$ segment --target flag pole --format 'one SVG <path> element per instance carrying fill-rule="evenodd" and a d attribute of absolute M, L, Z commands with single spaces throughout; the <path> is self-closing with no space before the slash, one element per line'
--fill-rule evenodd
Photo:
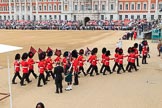
<path fill-rule="evenodd" d="M 8 84 L 9 88 L 10 100 L 10 108 L 12 108 L 12 94 L 11 87 L 11 83 L 9 82 L 11 82 L 10 78 L 11 80 L 10 71 L 10 66 L 9 62 L 10 64 L 9 57 L 8 55 L 7 57 L 8 69 Z"/>

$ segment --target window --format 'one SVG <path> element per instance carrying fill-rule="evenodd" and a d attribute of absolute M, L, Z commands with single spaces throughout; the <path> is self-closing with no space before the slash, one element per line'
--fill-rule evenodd
<path fill-rule="evenodd" d="M 34 22 L 36 19 L 36 15 L 34 15 Z"/>
<path fill-rule="evenodd" d="M 131 19 L 134 19 L 134 15 L 131 15 Z"/>
<path fill-rule="evenodd" d="M 84 5 L 81 5 L 81 10 L 84 10 Z"/>
<path fill-rule="evenodd" d="M 128 15 L 125 15 L 125 19 L 129 18 L 128 17 Z"/>
<path fill-rule="evenodd" d="M 52 6 L 50 5 L 48 5 L 48 10 L 51 11 L 52 11 Z"/>
<path fill-rule="evenodd" d="M 125 5 L 125 10 L 128 10 L 128 4 Z"/>
<path fill-rule="evenodd" d="M 57 8 L 56 5 L 54 5 L 54 9 L 56 12 Z"/>
<path fill-rule="evenodd" d="M 140 15 L 137 15 L 137 19 L 140 19 Z"/>
<path fill-rule="evenodd" d="M 119 15 L 119 20 L 122 20 L 122 15 Z"/>
<path fill-rule="evenodd" d="M 35 11 L 36 10 L 36 6 L 33 6 L 33 10 Z"/>
<path fill-rule="evenodd" d="M 146 17 L 146 15 L 143 15 L 143 19 L 147 18 Z"/>
<path fill-rule="evenodd" d="M 24 5 L 23 7 L 22 5 L 22 11 L 26 10 L 25 9 Z"/>
<path fill-rule="evenodd" d="M 54 19 L 56 20 L 57 19 L 57 15 L 54 15 Z"/>
<path fill-rule="evenodd" d="M 158 19 L 161 19 L 161 15 L 158 15 Z"/>
<path fill-rule="evenodd" d="M 65 6 L 65 11 L 69 10 L 68 9 L 68 6 L 66 4 Z"/>
<path fill-rule="evenodd" d="M 39 19 L 42 20 L 42 15 L 41 16 L 40 14 Z"/>
<path fill-rule="evenodd" d="M 101 20 L 104 20 L 104 15 L 101 15 Z"/>
<path fill-rule="evenodd" d="M 122 4 L 120 4 L 119 7 L 120 10 L 122 10 Z"/>
<path fill-rule="evenodd" d="M 28 15 L 28 20 L 30 20 L 30 15 Z"/>
<path fill-rule="evenodd" d="M 41 11 L 42 10 L 42 6 L 39 6 L 39 10 Z"/>
<path fill-rule="evenodd" d="M 78 10 L 78 8 L 76 4 L 74 7 L 74 10 Z"/>
<path fill-rule="evenodd" d="M 22 20 L 26 19 L 25 18 L 23 14 L 22 16 Z"/>
<path fill-rule="evenodd" d="M 28 5 L 27 10 L 30 11 L 30 6 L 29 7 Z"/>
<path fill-rule="evenodd" d="M 44 15 L 44 19 L 47 20 L 47 15 Z"/>
<path fill-rule="evenodd" d="M 110 15 L 110 20 L 113 20 L 113 15 Z"/>
<path fill-rule="evenodd" d="M 16 11 L 19 11 L 19 6 L 16 6 Z"/>
<path fill-rule="evenodd" d="M 50 14 L 49 17 L 50 21 L 52 18 L 52 16 Z"/>
<path fill-rule="evenodd" d="M 46 5 L 45 7 L 44 5 L 44 11 L 48 10 L 47 9 Z"/>
<path fill-rule="evenodd" d="M 114 10 L 114 6 L 115 5 L 111 4 L 111 10 Z"/>
<path fill-rule="evenodd" d="M 102 5 L 102 9 L 104 12 L 105 8 L 105 5 Z"/>
<path fill-rule="evenodd" d="M 151 9 L 155 9 L 155 5 L 153 3 L 151 6 Z"/>
<path fill-rule="evenodd" d="M 139 3 L 137 6 L 137 10 L 140 10 L 141 8 Z"/>
<path fill-rule="evenodd" d="M 61 15 L 59 15 L 59 20 L 61 20 Z"/>
<path fill-rule="evenodd" d="M 65 15 L 65 20 L 67 20 L 67 15 Z"/>
<path fill-rule="evenodd" d="M 151 20 L 154 20 L 154 15 L 151 15 Z"/>
<path fill-rule="evenodd" d="M 14 11 L 14 6 L 12 6 L 12 11 Z"/>
<path fill-rule="evenodd" d="M 159 9 L 162 9 L 162 4 L 159 4 Z"/>
<path fill-rule="evenodd" d="M 93 6 L 95 7 L 95 11 L 99 10 L 98 9 L 98 5 Z"/>
<path fill-rule="evenodd" d="M 76 15 L 74 15 L 74 21 L 76 21 Z"/>
<path fill-rule="evenodd" d="M 145 11 L 147 8 L 146 4 L 145 3 L 143 8 L 144 8 Z"/>
<path fill-rule="evenodd" d="M 134 4 L 131 5 L 131 10 L 134 10 Z"/>
<path fill-rule="evenodd" d="M 61 12 L 61 5 L 59 5 L 59 9 Z"/>
<path fill-rule="evenodd" d="M 17 20 L 19 20 L 19 15 L 17 15 Z"/>

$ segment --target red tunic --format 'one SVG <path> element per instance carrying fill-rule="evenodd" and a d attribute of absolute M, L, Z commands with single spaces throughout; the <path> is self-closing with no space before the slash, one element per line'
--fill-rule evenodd
<path fill-rule="evenodd" d="M 46 68 L 48 70 L 52 70 L 53 68 L 53 63 L 51 58 L 49 56 L 46 60 L 46 65 L 47 63 Z"/>
<path fill-rule="evenodd" d="M 119 53 L 118 58 L 118 62 L 119 64 L 123 64 L 123 55 L 120 55 Z"/>
<path fill-rule="evenodd" d="M 114 57 L 115 57 L 114 61 L 117 62 L 119 62 L 118 55 L 120 54 L 116 53 L 115 53 Z"/>
<path fill-rule="evenodd" d="M 86 60 L 84 60 L 83 56 L 79 55 L 78 60 L 80 68 L 81 67 L 83 67 L 84 63 Z"/>
<path fill-rule="evenodd" d="M 54 59 L 54 62 L 58 63 L 56 62 L 61 62 L 61 58 L 62 57 L 58 56 Z"/>
<path fill-rule="evenodd" d="M 134 36 L 133 34 L 135 40 L 137 37 L 137 33 L 138 32 L 134 31 Z"/>
<path fill-rule="evenodd" d="M 28 68 L 29 65 L 27 61 L 22 61 L 24 60 L 21 61 L 22 71 L 24 73 L 28 73 L 29 69 L 28 71 L 29 67 Z"/>
<path fill-rule="evenodd" d="M 142 51 L 142 55 L 145 56 L 147 55 L 147 51 L 148 52 L 146 47 L 143 47 Z"/>
<path fill-rule="evenodd" d="M 131 61 L 131 57 L 129 53 L 127 61 L 130 62 Z"/>
<path fill-rule="evenodd" d="M 63 66 L 65 70 L 67 63 L 67 59 L 64 57 L 62 60 Z"/>
<path fill-rule="evenodd" d="M 43 60 L 39 62 L 38 65 L 39 70 L 40 74 L 43 74 L 45 70 L 46 66 L 44 60 Z"/>
<path fill-rule="evenodd" d="M 15 72 L 19 72 L 20 70 L 20 62 L 17 60 L 15 60 L 14 65 Z"/>
<path fill-rule="evenodd" d="M 92 61 L 92 56 L 94 55 L 91 55 L 88 59 L 87 61 L 91 63 Z"/>
<path fill-rule="evenodd" d="M 29 66 L 29 70 L 33 70 L 34 69 L 34 65 L 35 63 L 33 59 L 31 58 L 29 58 L 28 61 Z"/>
<path fill-rule="evenodd" d="M 131 63 L 135 63 L 136 54 L 135 53 L 131 53 L 130 56 L 131 60 L 130 61 Z"/>
<path fill-rule="evenodd" d="M 109 56 L 105 56 L 104 64 L 105 66 L 109 66 L 109 60 L 110 60 Z"/>
<path fill-rule="evenodd" d="M 74 72 L 78 72 L 78 66 L 79 64 L 78 59 L 74 59 L 72 62 L 73 70 Z"/>
<path fill-rule="evenodd" d="M 105 54 L 102 54 L 102 58 L 101 63 L 104 63 L 105 59 Z"/>
<path fill-rule="evenodd" d="M 91 65 L 96 66 L 97 64 L 97 60 L 98 62 L 97 57 L 96 55 L 92 55 L 91 60 Z"/>

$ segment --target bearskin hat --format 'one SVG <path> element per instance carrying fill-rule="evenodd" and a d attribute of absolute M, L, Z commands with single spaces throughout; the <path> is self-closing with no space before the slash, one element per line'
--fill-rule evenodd
<path fill-rule="evenodd" d="M 119 54 L 123 54 L 123 49 L 121 47 L 119 50 Z"/>
<path fill-rule="evenodd" d="M 106 53 L 106 49 L 105 46 L 102 50 L 102 53 L 105 54 Z"/>
<path fill-rule="evenodd" d="M 29 58 L 33 58 L 34 54 L 33 52 L 29 52 L 28 54 Z"/>
<path fill-rule="evenodd" d="M 73 50 L 72 53 L 72 57 L 77 58 L 78 57 L 78 53 L 77 50 Z"/>
<path fill-rule="evenodd" d="M 61 56 L 62 52 L 61 54 L 61 50 L 56 49 L 55 54 L 57 56 Z"/>
<path fill-rule="evenodd" d="M 22 60 L 24 60 L 28 58 L 28 53 L 23 53 L 22 58 Z"/>
<path fill-rule="evenodd" d="M 98 52 L 98 48 L 93 48 L 91 54 L 93 55 L 97 53 Z"/>
<path fill-rule="evenodd" d="M 82 55 L 84 54 L 84 50 L 82 49 L 80 49 L 79 54 Z"/>
<path fill-rule="evenodd" d="M 130 53 L 132 52 L 132 48 L 130 47 L 129 47 L 127 52 Z"/>
<path fill-rule="evenodd" d="M 63 57 L 67 57 L 69 55 L 68 51 L 65 51 L 63 55 Z"/>
<path fill-rule="evenodd" d="M 138 43 L 135 43 L 134 46 L 134 48 L 138 48 Z"/>
<path fill-rule="evenodd" d="M 117 47 L 115 50 L 116 54 L 117 53 L 119 52 L 119 48 Z"/>
<path fill-rule="evenodd" d="M 15 56 L 15 60 L 19 60 L 20 58 L 20 54 L 18 52 Z"/>
<path fill-rule="evenodd" d="M 111 55 L 109 50 L 107 50 L 105 54 L 106 56 L 110 56 Z"/>
<path fill-rule="evenodd" d="M 147 46 L 147 44 L 148 44 L 146 40 L 145 40 L 143 41 L 142 42 L 143 46 Z"/>
<path fill-rule="evenodd" d="M 47 56 L 50 57 L 53 55 L 53 51 L 51 49 L 49 52 L 48 50 Z"/>
<path fill-rule="evenodd" d="M 39 59 L 40 61 L 44 59 L 45 59 L 46 55 L 46 54 L 47 53 L 43 52 L 39 54 Z"/>

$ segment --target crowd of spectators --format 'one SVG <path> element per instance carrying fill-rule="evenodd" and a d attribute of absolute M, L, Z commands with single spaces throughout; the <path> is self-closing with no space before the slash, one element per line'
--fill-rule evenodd
<path fill-rule="evenodd" d="M 142 31 L 149 30 L 156 26 L 158 22 L 156 21 L 149 22 L 145 19 L 139 20 L 135 20 L 126 19 L 122 20 L 110 20 L 112 21 L 106 20 L 91 20 L 85 23 L 86 22 L 80 21 L 74 21 L 60 20 L 56 20 L 38 21 L 34 21 L 16 20 L 0 20 L 0 29 L 19 29 L 24 30 L 28 29 L 33 30 L 39 30 L 43 29 L 50 30 L 132 30 L 133 28 L 137 28 L 141 30 Z"/>

